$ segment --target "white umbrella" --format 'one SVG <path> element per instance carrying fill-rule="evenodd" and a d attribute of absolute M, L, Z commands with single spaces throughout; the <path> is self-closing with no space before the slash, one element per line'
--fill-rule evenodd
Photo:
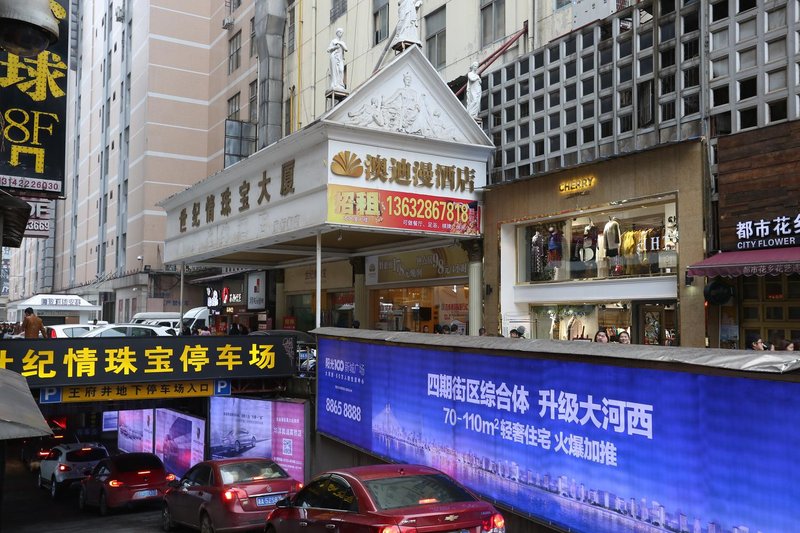
<path fill-rule="evenodd" d="M 0 441 L 4 440 L 40 436 L 52 435 L 52 432 L 42 414 L 32 395 L 26 380 L 21 374 L 5 369 L 0 369 Z"/>

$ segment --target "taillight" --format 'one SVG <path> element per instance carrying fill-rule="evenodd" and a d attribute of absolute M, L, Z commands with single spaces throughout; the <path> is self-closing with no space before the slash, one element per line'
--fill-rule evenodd
<path fill-rule="evenodd" d="M 173 473 L 168 473 L 166 476 L 166 480 L 169 482 L 173 481 L 177 478 L 176 477 Z"/>
<path fill-rule="evenodd" d="M 38 454 L 41 457 L 45 457 L 49 455 L 49 451 L 39 451 Z"/>
<path fill-rule="evenodd" d="M 49 337 L 52 338 L 56 338 L 56 335 L 55 330 L 50 329 L 49 332 Z"/>
<path fill-rule="evenodd" d="M 242 500 L 248 499 L 247 493 L 240 489 L 235 488 L 231 488 L 226 490 L 222 493 L 222 497 L 223 501 L 228 502 L 234 502 L 238 498 Z"/>
<path fill-rule="evenodd" d="M 120 487 L 124 484 L 123 483 L 122 481 L 111 479 L 113 480 L 108 481 L 108 485 L 111 487 L 116 488 Z"/>
<path fill-rule="evenodd" d="M 143 471 L 141 471 L 137 472 L 137 475 L 146 475 L 151 473 L 151 471 L 147 470 Z"/>
<path fill-rule="evenodd" d="M 60 472 L 64 472 L 72 470 L 70 466 L 65 464 L 60 464 L 58 465 L 58 469 Z"/>
<path fill-rule="evenodd" d="M 505 523 L 504 519 L 502 515 L 498 513 L 494 513 L 491 517 L 483 520 L 482 525 L 482 530 L 486 532 L 493 533 L 505 533 Z"/>

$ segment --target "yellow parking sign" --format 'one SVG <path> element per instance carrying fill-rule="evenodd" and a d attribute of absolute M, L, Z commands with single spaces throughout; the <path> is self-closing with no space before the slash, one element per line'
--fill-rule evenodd
<path fill-rule="evenodd" d="M 199 381 L 178 381 L 151 383 L 114 384 L 102 385 L 90 385 L 66 386 L 62 387 L 61 401 L 65 403 L 123 400 L 158 399 L 196 397 L 205 397 L 214 395 L 214 380 L 203 380 Z"/>

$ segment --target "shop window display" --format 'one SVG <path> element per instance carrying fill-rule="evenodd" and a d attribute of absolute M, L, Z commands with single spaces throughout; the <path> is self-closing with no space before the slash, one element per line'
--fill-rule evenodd
<path fill-rule="evenodd" d="M 604 304 L 531 306 L 531 338 L 536 339 L 564 340 L 573 341 L 591 341 L 597 331 L 604 331 L 612 342 L 617 342 L 620 333 L 624 331 L 630 336 L 631 332 L 632 314 L 631 307 L 628 303 L 618 302 L 611 302 Z"/>
<path fill-rule="evenodd" d="M 678 228 L 675 204 L 646 205 L 607 213 L 599 212 L 589 216 L 579 216 L 564 220 L 550 220 L 521 227 L 519 233 L 520 244 L 518 248 L 523 253 L 524 271 L 520 277 L 521 282 L 561 281 L 650 275 L 675 274 L 677 266 L 678 238 Z"/>
<path fill-rule="evenodd" d="M 435 332 L 437 326 L 448 325 L 448 333 L 452 333 L 466 335 L 468 327 L 468 303 L 469 291 L 466 285 L 448 285 L 442 286 L 382 289 L 371 291 L 371 297 L 378 319 L 374 325 L 374 329 L 393 331 Z"/>

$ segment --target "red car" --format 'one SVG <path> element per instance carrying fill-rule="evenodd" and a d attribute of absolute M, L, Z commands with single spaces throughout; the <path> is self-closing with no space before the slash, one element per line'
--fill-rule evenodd
<path fill-rule="evenodd" d="M 277 501 L 297 492 L 302 486 L 273 461 L 265 458 L 235 458 L 205 461 L 195 465 L 178 481 L 172 483 L 164 498 L 162 510 L 162 529 L 169 532 L 178 524 L 200 529 L 204 533 L 253 530 L 263 530 L 265 517 Z"/>
<path fill-rule="evenodd" d="M 505 533 L 504 517 L 489 503 L 479 500 L 474 494 L 441 471 L 421 465 L 374 465 L 328 471 L 318 476 L 293 497 L 281 500 L 267 518 L 265 533 L 311 533 L 331 531 L 342 533 L 482 533 Z"/>
<path fill-rule="evenodd" d="M 167 489 L 169 482 L 175 479 L 175 475 L 167 473 L 161 459 L 152 453 L 125 453 L 119 455 L 105 458 L 96 465 L 90 476 L 81 481 L 78 503 L 80 509 L 83 510 L 90 506 L 97 506 L 101 515 L 106 515 L 111 509 L 161 501 Z"/>

